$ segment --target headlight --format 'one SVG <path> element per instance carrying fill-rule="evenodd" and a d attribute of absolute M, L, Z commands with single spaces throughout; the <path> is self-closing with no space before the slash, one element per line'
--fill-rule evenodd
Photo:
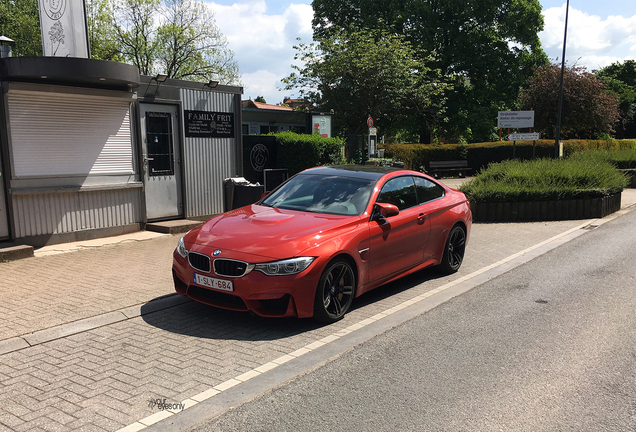
<path fill-rule="evenodd" d="M 271 276 L 290 275 L 299 273 L 308 268 L 315 258 L 316 257 L 297 257 L 299 258 L 294 258 L 271 262 L 267 263 L 255 264 L 254 269 Z"/>
<path fill-rule="evenodd" d="M 176 250 L 179 255 L 183 258 L 187 258 L 188 254 L 188 251 L 185 246 L 183 237 L 181 237 L 178 242 L 178 245 Z"/>

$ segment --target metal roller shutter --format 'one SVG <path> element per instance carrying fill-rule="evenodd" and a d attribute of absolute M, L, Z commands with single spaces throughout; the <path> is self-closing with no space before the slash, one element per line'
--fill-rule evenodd
<path fill-rule="evenodd" d="M 15 178 L 50 176 L 81 175 L 127 174 L 133 173 L 133 153 L 131 136 L 130 113 L 131 100 L 122 98 L 19 90 L 11 90 L 7 93 L 13 168 Z"/>

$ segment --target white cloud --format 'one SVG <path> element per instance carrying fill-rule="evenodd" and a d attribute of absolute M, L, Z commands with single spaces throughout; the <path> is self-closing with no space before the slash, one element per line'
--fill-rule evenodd
<path fill-rule="evenodd" d="M 636 52 L 636 15 L 632 17 L 627 17 L 612 15 L 603 20 L 599 16 L 591 15 L 571 7 L 569 13 L 566 52 L 566 60 L 570 64 L 577 64 L 585 66 L 590 70 L 609 65 L 614 62 L 633 59 Z M 543 11 L 545 22 L 545 30 L 539 34 L 544 50 L 551 59 L 561 58 L 562 54 L 565 13 L 565 5 L 561 7 L 554 7 Z"/>
<path fill-rule="evenodd" d="M 244 99 L 250 98 L 254 99 L 258 96 L 264 96 L 267 103 L 274 104 L 280 103 L 285 95 L 277 89 L 277 84 L 283 76 L 282 75 L 278 75 L 266 70 L 259 70 L 255 72 L 243 74 L 242 79 L 244 83 Z"/>
<path fill-rule="evenodd" d="M 282 86 L 280 79 L 290 74 L 295 52 L 293 48 L 298 37 L 307 42 L 311 41 L 312 34 L 311 21 L 313 17 L 313 8 L 308 4 L 291 4 L 280 14 L 268 14 L 266 0 L 251 0 L 226 6 L 211 2 L 207 4 L 215 13 L 216 22 L 222 32 L 226 37 L 238 63 L 245 89 L 245 98 L 263 95 L 267 101 L 280 102 L 284 95 L 275 88 Z"/>

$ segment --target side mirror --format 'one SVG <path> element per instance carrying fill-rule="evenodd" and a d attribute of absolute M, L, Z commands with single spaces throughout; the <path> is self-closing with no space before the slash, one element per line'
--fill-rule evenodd
<path fill-rule="evenodd" d="M 392 204 L 386 203 L 375 203 L 376 209 L 374 213 L 374 219 L 382 219 L 393 216 L 398 215 L 399 211 L 398 207 Z"/>

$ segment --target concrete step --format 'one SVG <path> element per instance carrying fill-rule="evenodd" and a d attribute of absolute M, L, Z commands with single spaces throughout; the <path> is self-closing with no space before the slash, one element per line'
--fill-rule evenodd
<path fill-rule="evenodd" d="M 34 247 L 27 245 L 18 245 L 11 243 L 5 242 L 7 243 L 0 243 L 0 263 L 6 261 L 11 261 L 25 258 L 34 257 Z"/>
<path fill-rule="evenodd" d="M 184 219 L 174 220 L 157 222 L 147 223 L 145 229 L 148 231 L 171 234 L 185 233 L 191 229 L 203 224 L 204 222 L 200 221 Z"/>

